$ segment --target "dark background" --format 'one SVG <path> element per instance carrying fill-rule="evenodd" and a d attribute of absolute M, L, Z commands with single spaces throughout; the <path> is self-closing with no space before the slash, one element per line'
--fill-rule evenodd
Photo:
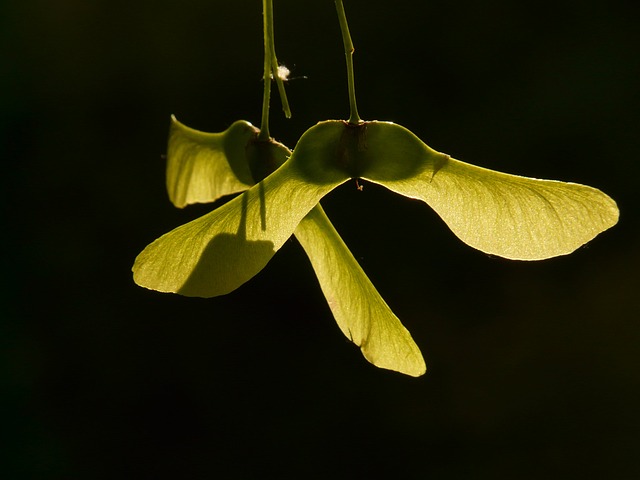
<path fill-rule="evenodd" d="M 354 478 L 502 479 L 640 479 L 640 433 L 639 166 L 640 8 L 634 0 L 345 1 L 354 42 L 358 101 L 362 118 L 394 121 L 408 127 L 432 147 L 472 163 L 512 173 L 584 183 L 600 188 L 616 199 L 622 212 L 619 224 L 570 256 L 530 264 L 491 258 L 460 243 L 429 208 L 367 183 L 360 193 L 351 182 L 329 195 L 322 204 L 367 273 L 422 348 L 429 371 L 418 380 L 371 367 L 339 332 L 300 246 L 291 239 L 256 278 L 226 297 L 204 300 L 156 293 L 135 286 L 129 270 L 137 253 L 156 237 L 210 210 L 211 206 L 173 209 L 164 190 L 164 154 L 170 113 L 199 130 L 220 131 L 240 117 L 259 125 L 262 88 L 261 6 L 259 1 L 5 0 L 0 3 L 0 115 L 2 247 L 2 392 L 3 478 L 65 479 Z M 333 1 L 275 0 L 278 58 L 293 71 L 288 90 L 295 118 L 284 120 L 274 97 L 271 133 L 292 147 L 305 129 L 323 119 L 348 117 L 343 51 Z"/>

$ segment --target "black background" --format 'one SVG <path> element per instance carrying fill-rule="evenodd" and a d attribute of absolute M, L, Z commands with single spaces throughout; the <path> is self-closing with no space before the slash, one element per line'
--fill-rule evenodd
<path fill-rule="evenodd" d="M 432 147 L 465 161 L 511 173 L 583 183 L 600 188 L 618 201 L 621 223 L 570 256 L 535 263 L 513 262 L 489 257 L 460 243 L 428 207 L 367 183 L 361 193 L 349 182 L 322 201 L 328 214 L 376 286 L 413 335 L 425 356 L 429 371 L 417 380 L 370 366 L 338 330 L 300 246 L 291 239 L 257 277 L 226 297 L 206 300 L 159 294 L 134 285 L 129 271 L 137 253 L 156 237 L 212 209 L 210 205 L 173 209 L 164 190 L 164 154 L 170 113 L 199 130 L 220 131 L 240 117 L 259 125 L 262 88 L 261 6 L 259 1 L 5 0 L 0 6 L 0 129 L 2 205 L 2 423 L 5 478 L 70 479 L 346 478 L 521 479 L 639 479 L 640 367 L 638 134 L 640 125 L 639 6 L 631 0 L 477 1 L 345 1 L 354 43 L 358 102 L 362 118 L 393 121 L 405 125 Z M 293 72 L 288 87 L 294 118 L 286 121 L 273 98 L 271 134 L 292 147 L 305 129 L 323 119 L 348 117 L 343 51 L 333 1 L 275 0 L 276 42 L 279 57 Z"/>

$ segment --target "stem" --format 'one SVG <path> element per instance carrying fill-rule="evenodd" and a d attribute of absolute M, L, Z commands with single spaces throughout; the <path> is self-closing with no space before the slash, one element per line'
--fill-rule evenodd
<path fill-rule="evenodd" d="M 342 34 L 346 61 L 348 80 L 348 85 L 350 108 L 350 113 L 349 124 L 359 124 L 363 122 L 359 116 L 356 103 L 354 74 L 353 61 L 353 54 L 355 50 L 350 35 L 345 12 L 342 0 L 335 0 L 335 3 L 341 30 Z"/>
<path fill-rule="evenodd" d="M 262 141 L 267 141 L 270 139 L 269 128 L 269 116 L 271 85 L 272 79 L 275 79 L 279 92 L 283 108 L 286 118 L 291 118 L 291 112 L 286 94 L 283 80 L 278 76 L 278 63 L 275 51 L 275 47 L 273 15 L 273 0 L 263 0 L 264 59 L 264 85 L 261 130 L 258 139 Z"/>
<path fill-rule="evenodd" d="M 271 62 L 273 73 L 278 89 L 281 100 L 283 110 L 286 118 L 291 118 L 292 114 L 289 105 L 283 80 L 278 74 L 278 62 L 275 53 L 275 47 L 276 46 L 272 45 L 272 62 Z M 273 42 L 273 35 L 272 37 L 272 44 Z"/>
<path fill-rule="evenodd" d="M 272 63 L 270 34 L 270 30 L 269 26 L 273 24 L 273 17 L 272 0 L 263 0 L 263 17 L 264 67 L 263 80 L 264 84 L 263 91 L 263 99 L 261 125 L 260 132 L 257 138 L 261 141 L 267 141 L 270 139 L 269 126 L 269 113 L 271 86 Z"/>
<path fill-rule="evenodd" d="M 275 46 L 275 39 L 273 17 L 272 4 L 271 6 L 270 16 L 268 25 L 269 31 L 269 44 L 271 59 L 272 78 L 275 79 L 281 100 L 283 110 L 286 118 L 291 118 L 291 111 L 289 105 L 283 80 L 278 73 L 279 64 L 277 60 Z M 273 0 L 269 0 L 270 4 Z"/>

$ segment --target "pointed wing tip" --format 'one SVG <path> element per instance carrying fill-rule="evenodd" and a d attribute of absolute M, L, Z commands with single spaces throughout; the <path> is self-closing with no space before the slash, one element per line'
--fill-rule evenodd
<path fill-rule="evenodd" d="M 421 354 L 420 353 L 419 359 L 416 359 L 414 364 L 410 366 L 404 372 L 400 372 L 415 378 L 425 375 L 427 371 L 427 367 Z"/>
<path fill-rule="evenodd" d="M 427 368 L 421 353 L 419 351 L 413 353 L 410 357 L 401 359 L 378 359 L 368 358 L 364 351 L 361 350 L 366 360 L 376 367 L 392 371 L 416 378 L 422 376 L 426 373 Z"/>
<path fill-rule="evenodd" d="M 402 373 L 406 375 L 410 376 L 414 378 L 418 378 L 426 374 L 427 368 L 426 370 L 426 366 L 416 370 L 401 371 L 398 373 Z"/>
<path fill-rule="evenodd" d="M 374 365 L 377 367 L 392 371 L 415 378 L 418 378 L 426 374 L 427 369 L 425 364 L 423 362 L 421 365 L 401 366 L 402 367 L 392 366 L 388 366 Z"/>

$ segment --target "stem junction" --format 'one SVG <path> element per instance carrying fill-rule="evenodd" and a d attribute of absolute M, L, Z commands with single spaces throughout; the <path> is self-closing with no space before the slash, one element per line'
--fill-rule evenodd
<path fill-rule="evenodd" d="M 275 79 L 279 92 L 283 108 L 286 118 L 291 118 L 291 113 L 282 78 L 278 74 L 278 63 L 275 51 L 275 45 L 273 21 L 273 0 L 263 0 L 264 64 L 263 83 L 264 81 L 261 127 L 258 139 L 262 141 L 267 141 L 270 139 L 269 126 L 269 113 L 271 89 L 271 82 Z"/>

